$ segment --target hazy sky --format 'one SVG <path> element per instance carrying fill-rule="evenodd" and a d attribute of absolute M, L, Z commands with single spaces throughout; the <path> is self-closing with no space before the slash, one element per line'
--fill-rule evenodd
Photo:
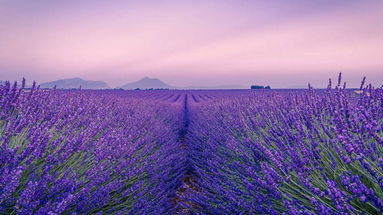
<path fill-rule="evenodd" d="M 64 78 L 79 77 L 92 80 L 104 80 L 112 86 L 118 86 L 146 76 L 155 77 L 175 86 L 191 85 L 252 84 L 266 84 L 275 87 L 287 87 L 304 86 L 309 82 L 318 87 L 325 86 L 329 77 L 335 78 L 340 70 L 350 86 L 357 86 L 364 75 L 368 81 L 376 85 L 383 85 L 383 0 L 377 0 L 225 0 L 195 0 L 191 1 L 173 0 L 37 0 L 0 0 L 0 80 L 16 80 L 22 77 L 40 82 Z"/>

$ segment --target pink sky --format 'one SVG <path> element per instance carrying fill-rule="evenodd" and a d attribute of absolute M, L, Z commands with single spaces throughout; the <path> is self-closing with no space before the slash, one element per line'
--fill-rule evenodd
<path fill-rule="evenodd" d="M 357 86 L 364 75 L 368 81 L 377 86 L 383 85 L 383 1 L 331 0 L 277 0 L 273 1 L 255 0 L 203 0 L 190 1 L 172 0 L 153 1 L 141 0 L 133 1 L 111 0 L 107 1 L 81 0 L 54 1 L 50 0 L 0 0 L 0 80 L 18 80 L 22 77 L 40 82 L 64 78 L 79 77 L 92 80 L 104 80 L 112 86 L 119 86 L 146 76 L 158 78 L 174 86 L 237 84 L 241 85 L 258 84 L 266 84 L 277 88 L 304 86 L 309 82 L 318 87 L 324 87 L 329 77 L 335 78 L 340 70 L 350 86 Z"/>

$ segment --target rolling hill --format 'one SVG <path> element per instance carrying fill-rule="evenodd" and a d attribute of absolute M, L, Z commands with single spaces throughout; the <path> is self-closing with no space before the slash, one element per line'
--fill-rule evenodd
<path fill-rule="evenodd" d="M 158 79 L 154 78 L 145 77 L 135 82 L 131 82 L 120 87 L 123 89 L 138 89 L 136 88 L 143 89 L 152 89 L 150 88 L 157 89 L 172 89 L 176 88 L 165 83 Z"/>
<path fill-rule="evenodd" d="M 72 89 L 76 88 L 89 89 L 106 89 L 110 88 L 107 84 L 106 82 L 100 81 L 96 81 L 86 80 L 79 78 L 73 78 L 69 79 L 64 79 L 48 82 L 43 83 L 39 86 L 42 88 L 52 88 L 55 86 L 59 89 Z"/>

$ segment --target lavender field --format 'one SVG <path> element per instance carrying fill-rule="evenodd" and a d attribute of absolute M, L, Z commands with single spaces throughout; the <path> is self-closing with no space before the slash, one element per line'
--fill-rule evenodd
<path fill-rule="evenodd" d="M 340 80 L 335 87 L 330 84 L 327 90 L 315 90 L 310 87 L 306 90 L 155 90 L 137 91 L 115 90 L 42 90 L 34 85 L 31 89 L 24 89 L 24 83 L 18 85 L 7 82 L 0 87 L 0 214 L 369 214 L 383 214 L 383 89 L 363 85 L 359 91 L 345 89 Z"/>

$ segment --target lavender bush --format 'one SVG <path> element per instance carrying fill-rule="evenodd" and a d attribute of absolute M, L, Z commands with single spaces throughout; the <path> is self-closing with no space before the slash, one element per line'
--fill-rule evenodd
<path fill-rule="evenodd" d="M 306 91 L 267 91 L 255 92 L 237 99 L 222 99 L 197 108 L 192 118 L 192 147 L 195 152 L 195 161 L 198 171 L 200 189 L 187 196 L 199 206 L 190 210 L 219 214 L 378 214 L 383 213 L 383 156 L 383 92 L 382 88 L 375 89 L 371 86 L 361 87 L 359 94 L 340 86 L 341 78 L 334 90 L 329 83 L 328 89 L 315 91 L 311 88 Z"/>
<path fill-rule="evenodd" d="M 6 82 L 0 89 L 0 214 L 378 214 L 383 213 L 383 89 L 362 84 L 359 91 L 345 89 L 340 78 L 334 89 L 329 81 L 328 90 L 290 90 L 162 91 L 84 90 L 42 90 L 35 85 L 30 89 L 25 89 L 25 80 L 20 86 Z"/>
<path fill-rule="evenodd" d="M 174 143 L 177 137 L 175 133 L 179 125 L 177 121 L 181 108 L 163 103 L 157 103 L 151 100 L 143 100 L 122 92 L 73 90 L 69 91 L 39 90 L 34 86 L 29 90 L 12 86 L 8 83 L 0 89 L 0 212 L 7 214 L 13 213 L 24 214 L 47 214 L 76 213 L 83 214 L 103 212 L 114 213 L 142 210 L 142 203 L 147 199 L 162 198 L 169 188 L 161 174 L 165 174 L 163 170 L 172 162 L 172 152 L 176 151 Z M 158 203 L 148 203 L 144 205 L 154 210 Z"/>

